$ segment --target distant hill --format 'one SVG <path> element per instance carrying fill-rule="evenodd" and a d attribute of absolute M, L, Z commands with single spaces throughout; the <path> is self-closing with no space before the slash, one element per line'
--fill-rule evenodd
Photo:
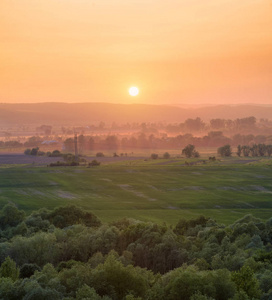
<path fill-rule="evenodd" d="M 229 105 L 209 106 L 194 108 L 183 108 L 176 106 L 140 104 L 122 104 L 100 103 L 68 103 L 48 102 L 48 103 L 0 104 L 0 125 L 22 124 L 26 125 L 31 124 L 57 124 L 84 125 L 91 124 L 102 121 L 107 123 L 112 122 L 124 123 L 129 122 L 182 122 L 188 118 L 194 118 L 199 117 L 206 121 L 213 118 L 219 118 L 232 119 L 253 116 L 257 118 L 266 118 L 270 119 L 272 115 L 272 107 L 268 106 L 254 105 L 241 105 L 233 106 Z"/>

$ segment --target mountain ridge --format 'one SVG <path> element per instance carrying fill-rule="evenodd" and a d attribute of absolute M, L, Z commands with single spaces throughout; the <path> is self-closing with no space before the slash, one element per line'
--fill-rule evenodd
<path fill-rule="evenodd" d="M 271 119 L 272 113 L 272 107 L 253 104 L 248 105 L 242 104 L 236 106 L 223 104 L 222 105 L 206 106 L 194 108 L 184 108 L 173 105 L 139 104 L 125 104 L 98 102 L 75 103 L 53 102 L 45 102 L 41 103 L 0 103 L 0 123 L 3 124 L 44 124 L 53 123 L 57 124 L 73 123 L 73 125 L 90 124 L 102 121 L 107 123 L 112 122 L 124 123 L 129 122 L 184 122 L 186 119 L 199 117 L 205 121 L 215 118 L 233 119 L 254 116 L 258 119 L 263 118 Z"/>

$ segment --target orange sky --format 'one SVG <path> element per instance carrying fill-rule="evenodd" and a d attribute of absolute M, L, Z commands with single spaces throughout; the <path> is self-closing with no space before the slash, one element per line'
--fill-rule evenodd
<path fill-rule="evenodd" d="M 272 0 L 266 0 L 95 0 L 0 0 L 0 102 L 37 102 L 54 101 L 77 102 L 107 102 L 130 103 L 134 102 L 167 104 L 236 103 L 261 103 L 272 104 Z M 132 85 L 139 86 L 140 94 L 133 98 L 128 94 L 128 88 Z"/>

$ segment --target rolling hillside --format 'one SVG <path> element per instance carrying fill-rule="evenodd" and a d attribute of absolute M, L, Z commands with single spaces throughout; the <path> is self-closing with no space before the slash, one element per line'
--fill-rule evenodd
<path fill-rule="evenodd" d="M 74 125 L 89 124 L 102 121 L 107 122 L 117 122 L 121 123 L 130 122 L 182 122 L 188 118 L 194 118 L 199 117 L 204 120 L 208 120 L 212 118 L 219 118 L 232 119 L 253 116 L 257 118 L 271 118 L 272 112 L 272 107 L 259 106 L 253 105 L 241 105 L 233 106 L 227 105 L 213 106 L 209 106 L 197 108 L 184 108 L 176 106 L 137 104 L 121 104 L 99 103 L 67 103 L 50 102 L 46 103 L 0 104 L 0 125 L 25 124 L 39 124 L 43 123 L 58 124 L 71 124 L 71 121 Z"/>

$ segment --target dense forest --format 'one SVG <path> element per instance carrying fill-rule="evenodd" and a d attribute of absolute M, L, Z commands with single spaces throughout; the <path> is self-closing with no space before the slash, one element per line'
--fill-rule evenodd
<path fill-rule="evenodd" d="M 196 300 L 259 299 L 272 299 L 272 219 L 264 221 L 248 215 L 229 226 L 218 224 L 215 220 L 202 216 L 190 220 L 180 219 L 176 226 L 160 225 L 149 222 L 142 222 L 132 219 L 124 219 L 108 224 L 102 224 L 96 216 L 75 206 L 59 207 L 52 211 L 45 209 L 35 211 L 28 215 L 10 202 L 0 210 L 0 258 L 1 262 L 0 273 L 0 298 L 10 300 L 53 299 L 135 300 L 147 299 L 151 300 L 180 299 Z"/>

